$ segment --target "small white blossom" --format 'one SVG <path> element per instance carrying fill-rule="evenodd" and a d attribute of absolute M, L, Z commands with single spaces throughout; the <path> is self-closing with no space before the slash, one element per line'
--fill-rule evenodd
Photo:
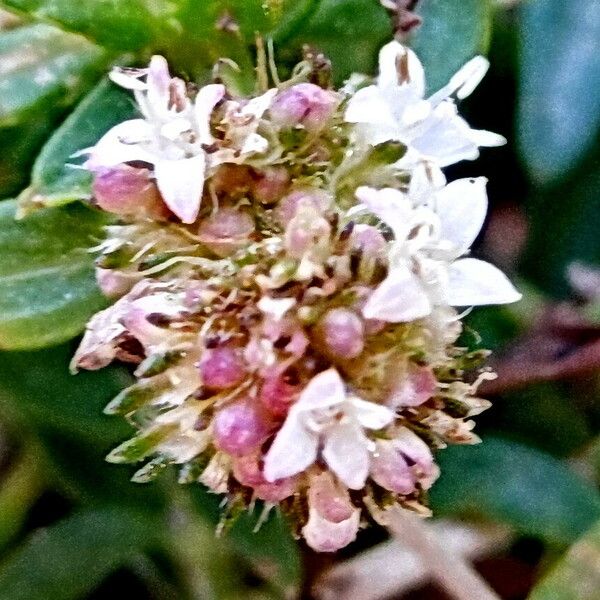
<path fill-rule="evenodd" d="M 397 322 L 410 321 L 427 316 L 435 305 L 467 306 L 510 303 L 520 299 L 520 295 L 500 270 L 486 262 L 471 258 L 458 258 L 468 251 L 483 225 L 487 209 L 486 178 L 458 180 L 433 193 L 428 205 L 414 206 L 409 195 L 391 188 L 379 190 L 362 186 L 357 191 L 357 197 L 368 209 L 392 229 L 394 238 L 389 254 L 389 269 L 387 277 L 374 291 L 363 308 L 365 318 Z"/>
<path fill-rule="evenodd" d="M 388 408 L 347 394 L 344 383 L 336 370 L 332 368 L 317 375 L 308 383 L 296 403 L 291 408 L 286 420 L 265 457 L 264 473 L 267 480 L 273 481 L 299 473 L 316 461 L 322 443 L 322 456 L 330 468 L 346 486 L 352 489 L 359 489 L 364 486 L 369 470 L 369 457 L 373 444 L 365 434 L 364 429 L 378 430 L 389 424 L 394 419 L 394 413 Z"/>
<path fill-rule="evenodd" d="M 485 58 L 478 56 L 467 63 L 440 91 L 425 100 L 425 79 L 423 67 L 416 55 L 409 49 L 394 41 L 381 48 L 379 59 L 379 76 L 376 84 L 360 89 L 349 100 L 345 115 L 346 121 L 358 124 L 358 131 L 368 143 L 377 144 L 391 140 L 403 142 L 408 150 L 403 163 L 413 163 L 420 159 L 429 160 L 440 168 L 462 160 L 478 158 L 480 146 L 499 146 L 507 141 L 501 136 L 487 131 L 471 129 L 459 115 L 452 96 L 461 99 L 469 95 L 481 80 L 490 65 Z"/>

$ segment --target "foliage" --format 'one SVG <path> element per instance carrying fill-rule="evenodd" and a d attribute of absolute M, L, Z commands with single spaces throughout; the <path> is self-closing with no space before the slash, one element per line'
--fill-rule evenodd
<path fill-rule="evenodd" d="M 171 473 L 146 486 L 132 485 L 128 467 L 103 464 L 108 449 L 128 434 L 120 420 L 102 415 L 102 407 L 129 379 L 124 369 L 72 376 L 67 371 L 73 345 L 66 343 L 80 334 L 88 317 L 105 304 L 93 279 L 91 247 L 100 240 L 105 222 L 98 213 L 75 202 L 91 195 L 88 174 L 64 165 L 115 123 L 134 113 L 129 97 L 103 79 L 111 64 L 141 64 L 153 53 L 164 53 L 180 72 L 199 81 L 209 76 L 213 62 L 226 55 L 248 72 L 254 61 L 253 40 L 256 31 L 272 37 L 284 71 L 290 69 L 307 42 L 330 56 L 338 82 L 356 70 L 373 72 L 378 47 L 391 36 L 392 26 L 378 0 L 5 0 L 1 3 L 23 18 L 16 27 L 0 32 L 0 197 L 20 196 L 22 219 L 15 221 L 15 200 L 0 203 L 0 399 L 4 437 L 13 440 L 12 462 L 0 479 L 0 596 L 8 600 L 81 598 L 101 588 L 107 577 L 127 573 L 157 598 L 195 598 L 201 589 L 207 598 L 282 598 L 301 585 L 300 553 L 285 524 L 274 514 L 257 536 L 251 533 L 252 523 L 242 519 L 225 540 L 215 540 L 216 500 L 201 491 L 174 485 Z M 481 0 L 423 0 L 417 9 L 425 22 L 410 40 L 425 64 L 430 90 L 438 89 L 462 63 L 491 44 L 493 69 L 486 89 L 467 106 L 476 124 L 494 130 L 498 125 L 511 140 L 499 166 L 485 161 L 494 191 L 511 190 L 495 201 L 528 215 L 529 237 L 519 272 L 526 284 L 543 290 L 542 301 L 572 295 L 565 272 L 573 260 L 599 265 L 600 180 L 598 134 L 600 126 L 600 65 L 593 44 L 600 34 L 593 0 L 531 0 L 509 13 Z M 534 588 L 532 600 L 593 598 L 598 585 L 597 551 L 599 543 L 600 498 L 597 488 L 576 476 L 563 457 L 577 453 L 599 432 L 598 376 L 577 384 L 548 384 L 497 400 L 499 408 L 483 421 L 487 433 L 482 446 L 448 449 L 440 454 L 443 476 L 432 492 L 432 507 L 441 514 L 501 522 L 559 552 L 574 543 Z M 537 310 L 524 317 L 518 308 L 477 310 L 470 321 L 487 345 L 506 352 Z M 49 505 L 52 494 L 62 499 L 45 520 L 35 516 Z M 239 30 L 218 26 L 226 15 L 236 20 Z M 252 79 L 238 80 L 241 89 L 252 89 Z M 494 178 L 507 178 L 494 189 Z"/>

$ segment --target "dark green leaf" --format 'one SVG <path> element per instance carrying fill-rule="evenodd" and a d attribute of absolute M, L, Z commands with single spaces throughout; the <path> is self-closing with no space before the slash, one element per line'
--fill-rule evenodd
<path fill-rule="evenodd" d="M 391 22 L 384 9 L 377 0 L 322 0 L 318 9 L 310 19 L 285 46 L 277 49 L 279 54 L 290 62 L 298 59 L 302 44 L 311 44 L 331 58 L 335 80 L 340 83 L 353 72 L 372 73 L 375 67 L 379 47 L 392 38 Z"/>
<path fill-rule="evenodd" d="M 595 139 L 600 125 L 600 61 L 597 54 L 597 42 L 600 37 L 600 21 L 597 17 L 597 0 L 579 0 L 573 3 L 560 0 L 539 0 L 523 3 L 520 9 L 522 43 L 521 50 L 520 89 L 518 123 L 521 152 L 532 176 L 542 183 L 561 178 L 580 160 Z"/>
<path fill-rule="evenodd" d="M 471 58 L 486 51 L 489 39 L 492 18 L 490 2 L 486 0 L 425 0 L 418 4 L 416 12 L 422 16 L 424 22 L 415 32 L 411 45 L 424 64 L 429 92 L 435 91 L 447 83 L 452 75 Z"/>
<path fill-rule="evenodd" d="M 25 214 L 35 207 L 58 205 L 80 199 L 88 199 L 90 195 L 91 175 L 86 171 L 68 166 L 75 152 L 94 145 L 103 134 L 113 126 L 135 116 L 136 110 L 130 93 L 105 80 L 100 83 L 77 107 L 74 111 L 56 131 L 46 144 L 34 165 L 31 184 L 23 193 L 19 199 L 21 212 Z"/>
<path fill-rule="evenodd" d="M 155 544 L 159 529 L 156 522 L 144 514 L 117 508 L 107 508 L 81 512 L 45 529 L 36 532 L 5 562 L 0 570 L 0 597 L 9 600 L 67 600 L 80 598 L 94 589 L 104 578 L 131 558 Z"/>
<path fill-rule="evenodd" d="M 103 216 L 82 206 L 71 206 L 58 209 L 44 209 L 24 220 L 15 221 L 15 203 L 11 201 L 0 204 L 0 348 L 7 349 L 40 348 L 69 339 L 81 332 L 90 316 L 105 305 L 105 301 L 97 288 L 93 273 L 93 259 L 88 249 L 102 236 Z"/>
<path fill-rule="evenodd" d="M 2 4 L 11 9 L 15 9 L 40 20 L 54 23 L 67 30 L 79 33 L 108 47 L 129 51 L 141 49 L 158 40 L 164 39 L 170 35 L 175 36 L 181 29 L 181 24 L 177 19 L 177 12 L 181 1 L 163 0 L 69 0 L 2 0 Z"/>
<path fill-rule="evenodd" d="M 581 480 L 565 465 L 553 457 L 518 443 L 486 436 L 483 443 L 476 447 L 455 446 L 440 452 L 439 459 L 442 475 L 432 490 L 431 499 L 433 511 L 438 515 L 465 516 L 505 522 L 521 533 L 538 537 L 549 543 L 562 546 L 570 544 L 600 517 L 600 497 L 594 488 Z"/>
<path fill-rule="evenodd" d="M 571 547 L 567 553 L 543 578 L 534 588 L 527 600 L 597 600 L 600 587 L 600 522 L 597 523 Z"/>
<path fill-rule="evenodd" d="M 0 34 L 0 73 L 2 77 L 2 83 L 0 87 L 0 127 L 9 127 L 21 123 L 28 117 L 41 111 L 56 116 L 62 110 L 73 103 L 93 82 L 106 67 L 110 59 L 106 51 L 79 36 L 68 34 L 48 25 L 38 24 L 23 26 Z"/>
<path fill-rule="evenodd" d="M 527 275 L 541 287 L 556 296 L 564 296 L 569 294 L 570 290 L 566 276 L 568 265 L 574 261 L 580 261 L 591 265 L 600 264 L 600 237 L 598 233 L 598 223 L 600 219 L 600 170 L 598 161 L 600 157 L 600 147 L 597 147 L 577 170 L 567 180 L 563 181 L 557 186 L 549 187 L 535 197 L 528 207 L 530 229 L 524 265 Z"/>

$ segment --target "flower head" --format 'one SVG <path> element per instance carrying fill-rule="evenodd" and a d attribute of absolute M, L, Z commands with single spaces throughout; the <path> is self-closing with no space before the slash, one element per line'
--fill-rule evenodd
<path fill-rule="evenodd" d="M 73 361 L 73 368 L 99 369 L 117 360 L 132 365 L 136 382 L 111 401 L 105 412 L 125 416 L 139 431 L 109 454 L 111 462 L 142 463 L 133 480 L 148 481 L 166 464 L 177 465 L 181 482 L 197 482 L 224 496 L 225 513 L 260 500 L 287 513 L 310 546 L 319 551 L 334 551 L 355 540 L 364 515 L 394 505 L 420 508 L 439 473 L 434 452 L 450 443 L 476 443 L 471 417 L 489 406 L 476 396 L 478 383 L 490 373 L 465 379 L 481 357 L 455 345 L 462 328 L 455 308 L 516 301 L 520 296 L 500 270 L 468 254 L 485 220 L 487 202 L 485 178 L 461 179 L 447 184 L 440 167 L 478 154 L 478 146 L 499 144 L 501 137 L 473 130 L 458 116 L 455 101 L 471 92 L 488 67 L 484 58 L 473 59 L 441 90 L 426 99 L 423 67 L 411 51 L 394 42 L 382 48 L 377 83 L 355 91 L 350 83 L 339 93 L 300 79 L 307 69 L 295 70 L 294 80 L 250 98 L 238 98 L 220 82 L 197 89 L 170 75 L 165 59 L 153 57 L 147 69 L 114 70 L 112 80 L 134 92 L 142 117 L 115 126 L 89 150 L 86 165 L 94 175 L 94 205 L 116 216 L 98 250 L 97 281 L 114 304 L 92 318 Z"/>

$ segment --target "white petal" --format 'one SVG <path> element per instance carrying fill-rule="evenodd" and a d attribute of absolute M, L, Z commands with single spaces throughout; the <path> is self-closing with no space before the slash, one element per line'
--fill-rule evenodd
<path fill-rule="evenodd" d="M 356 189 L 356 196 L 368 209 L 393 230 L 396 241 L 404 242 L 412 227 L 411 223 L 412 209 L 411 203 L 407 196 L 401 192 L 392 188 L 377 189 L 364 186 L 362 186 Z"/>
<path fill-rule="evenodd" d="M 387 407 L 356 397 L 352 397 L 347 400 L 352 406 L 352 411 L 361 425 L 366 428 L 376 430 L 380 429 L 389 424 L 394 418 L 394 413 Z"/>
<path fill-rule="evenodd" d="M 168 64 L 165 58 L 159 55 L 154 55 L 151 59 L 148 70 L 147 77 L 147 94 L 148 104 L 155 113 L 163 114 L 168 109 L 170 97 L 170 89 L 171 77 L 169 71 Z"/>
<path fill-rule="evenodd" d="M 354 123 L 367 123 L 384 126 L 390 128 L 395 129 L 397 124 L 389 105 L 386 100 L 381 91 L 377 86 L 368 86 L 357 91 L 355 95 L 351 97 L 348 103 L 344 117 L 347 122 Z"/>
<path fill-rule="evenodd" d="M 383 87 L 405 85 L 410 86 L 414 91 L 416 97 L 423 98 L 425 89 L 425 79 L 423 66 L 414 52 L 394 40 L 384 46 L 380 51 L 379 58 L 379 69 L 378 86 Z M 406 77 L 405 81 L 402 77 Z"/>
<path fill-rule="evenodd" d="M 210 132 L 210 117 L 215 106 L 223 97 L 225 93 L 225 87 L 220 84 L 211 84 L 203 87 L 199 90 L 195 102 L 194 109 L 198 130 L 200 143 L 206 144 L 210 144 L 215 140 Z"/>
<path fill-rule="evenodd" d="M 392 269 L 388 276 L 375 290 L 369 298 L 362 311 L 364 317 L 368 319 L 378 319 L 394 323 L 411 321 L 428 315 L 431 311 L 431 305 L 426 293 L 416 276 L 405 266 L 400 266 Z"/>
<path fill-rule="evenodd" d="M 473 140 L 478 146 L 483 147 L 497 147 L 505 145 L 507 141 L 505 137 L 499 134 L 485 130 L 471 130 L 471 136 Z"/>
<path fill-rule="evenodd" d="M 329 407 L 344 402 L 346 395 L 344 383 L 336 369 L 331 368 L 320 373 L 311 379 L 300 395 L 298 400 L 291 410 L 295 412 L 297 411 L 310 410 Z"/>
<path fill-rule="evenodd" d="M 240 110 L 240 114 L 245 115 L 252 115 L 257 119 L 261 118 L 266 111 L 270 106 L 274 98 L 278 94 L 278 89 L 271 89 L 260 96 L 253 98 L 244 105 Z"/>
<path fill-rule="evenodd" d="M 449 269 L 449 279 L 447 295 L 447 301 L 452 306 L 468 306 L 511 303 L 521 299 L 521 295 L 514 287 L 505 275 L 496 267 L 486 262 L 471 258 L 466 258 L 454 262 Z"/>
<path fill-rule="evenodd" d="M 135 119 L 122 122 L 109 130 L 98 142 L 93 148 L 89 149 L 89 157 L 85 164 L 86 168 L 93 170 L 103 167 L 110 167 L 130 161 L 139 160 L 153 164 L 156 157 L 139 143 L 152 140 L 153 133 L 152 129 L 144 119 Z"/>
<path fill-rule="evenodd" d="M 349 489 L 359 489 L 364 486 L 369 470 L 369 463 L 368 440 L 356 422 L 346 422 L 342 421 L 334 426 L 327 432 L 322 454 L 329 467 Z"/>
<path fill-rule="evenodd" d="M 109 74 L 109 79 L 114 83 L 126 89 L 142 91 L 146 89 L 146 83 L 139 79 L 146 74 L 146 70 L 140 70 L 135 72 L 136 74 L 131 74 L 125 70 L 124 70 L 115 66 Z"/>
<path fill-rule="evenodd" d="M 264 460 L 264 475 L 266 480 L 271 482 L 300 473 L 314 462 L 317 456 L 319 439 L 317 435 L 307 430 L 297 417 L 296 413 L 290 411 L 283 425 L 277 434 Z"/>
<path fill-rule="evenodd" d="M 441 239 L 451 241 L 457 248 L 458 254 L 463 254 L 471 245 L 476 238 L 484 223 L 488 205 L 486 189 L 487 180 L 484 176 L 478 178 L 460 179 L 449 184 L 436 194 L 436 211 L 439 216 L 441 224 Z"/>
<path fill-rule="evenodd" d="M 241 154 L 244 155 L 254 153 L 263 154 L 268 150 L 269 144 L 267 139 L 260 135 L 256 133 L 251 133 L 244 141 L 241 150 Z"/>
<path fill-rule="evenodd" d="M 263 296 L 258 302 L 257 307 L 265 314 L 269 316 L 276 321 L 280 321 L 287 312 L 296 304 L 296 300 L 292 298 L 284 298 L 274 299 L 268 296 Z"/>
<path fill-rule="evenodd" d="M 485 58 L 481 56 L 476 56 L 468 62 L 450 79 L 449 83 L 429 98 L 431 104 L 436 104 L 455 93 L 458 99 L 463 99 L 470 95 L 479 84 L 489 69 L 489 61 Z"/>
<path fill-rule="evenodd" d="M 205 177 L 205 157 L 202 153 L 194 157 L 178 160 L 156 160 L 155 165 L 155 176 L 158 188 L 167 206 L 184 223 L 192 223 L 196 220 L 200 207 Z"/>

